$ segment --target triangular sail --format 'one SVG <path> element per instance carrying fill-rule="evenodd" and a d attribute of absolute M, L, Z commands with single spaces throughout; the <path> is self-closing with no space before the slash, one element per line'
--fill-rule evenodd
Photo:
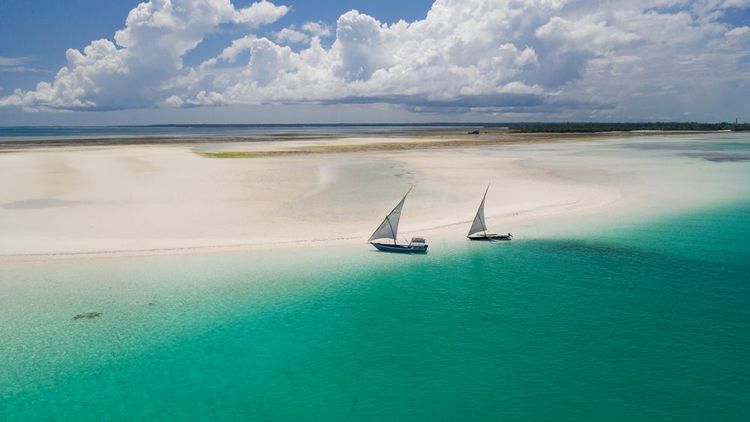
<path fill-rule="evenodd" d="M 470 236 L 476 233 L 481 232 L 487 232 L 487 227 L 486 227 L 484 210 L 486 197 L 489 188 L 489 184 L 481 202 L 468 234 Z"/>
<path fill-rule="evenodd" d="M 379 227 L 375 231 L 368 240 L 369 241 L 380 239 L 393 239 L 394 243 L 396 242 L 399 222 L 403 205 L 407 196 L 411 190 L 411 187 L 402 199 L 390 213 L 385 218 Z"/>

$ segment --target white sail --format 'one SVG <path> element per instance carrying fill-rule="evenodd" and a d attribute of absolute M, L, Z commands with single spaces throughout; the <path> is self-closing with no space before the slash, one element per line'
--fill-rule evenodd
<path fill-rule="evenodd" d="M 385 218 L 379 227 L 375 231 L 368 240 L 369 241 L 380 239 L 393 239 L 394 243 L 396 242 L 399 222 L 403 205 L 407 196 L 411 190 L 411 187 L 402 199 L 390 213 Z"/>
<path fill-rule="evenodd" d="M 487 227 L 486 227 L 484 210 L 486 197 L 489 188 L 489 184 L 481 202 L 471 227 L 469 231 L 468 236 L 472 235 L 479 232 L 487 232 Z"/>

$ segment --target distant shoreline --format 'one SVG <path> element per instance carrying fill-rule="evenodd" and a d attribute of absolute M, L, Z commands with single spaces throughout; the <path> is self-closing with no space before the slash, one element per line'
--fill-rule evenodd
<path fill-rule="evenodd" d="M 582 132 L 563 131 L 559 132 L 511 130 L 505 127 L 491 127 L 457 126 L 444 128 L 428 127 L 414 127 L 384 132 L 304 133 L 287 132 L 240 135 L 235 134 L 165 135 L 154 136 L 144 135 L 103 136 L 93 137 L 58 137 L 0 138 L 0 152 L 45 148 L 157 145 L 203 144 L 258 143 L 277 142 L 281 144 L 288 141 L 329 141 L 350 138 L 381 138 L 385 135 L 389 138 L 398 138 L 420 140 L 427 138 L 436 139 L 432 142 L 407 142 L 401 145 L 389 144 L 387 148 L 371 148 L 366 150 L 430 148 L 444 147 L 485 146 L 495 143 L 502 144 L 591 139 L 605 137 L 617 138 L 622 137 L 721 133 L 732 132 L 725 130 L 645 130 Z M 356 152 L 361 146 L 354 148 L 326 151 L 314 148 L 296 152 L 300 154 L 323 152 Z M 281 155 L 269 152 L 267 155 Z M 213 156 L 206 152 L 205 156 Z"/>
<path fill-rule="evenodd" d="M 91 126 L 0 126 L 0 149 L 19 148 L 34 146 L 132 145 L 216 142 L 249 142 L 270 140 L 323 139 L 350 137 L 381 136 L 394 137 L 462 135 L 477 133 L 514 133 L 572 134 L 661 133 L 685 133 L 731 131 L 750 131 L 750 123 L 651 122 L 635 123 L 568 122 L 562 123 L 536 122 L 516 122 L 512 123 L 397 123 L 375 124 L 195 124 L 188 125 L 170 124 L 137 126 L 133 125 Z"/>

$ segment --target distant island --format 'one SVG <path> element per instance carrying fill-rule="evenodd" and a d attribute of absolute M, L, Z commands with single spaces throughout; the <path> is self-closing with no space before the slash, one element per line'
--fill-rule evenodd
<path fill-rule="evenodd" d="M 494 128 L 503 127 L 513 131 L 527 133 L 537 132 L 554 133 L 584 133 L 607 132 L 654 131 L 750 131 L 750 123 L 730 123 L 726 122 L 718 123 L 683 122 L 656 122 L 634 123 L 615 122 L 611 123 L 593 122 L 560 122 L 556 123 L 546 122 L 530 122 L 526 123 L 508 123 L 483 125 L 487 128 Z"/>

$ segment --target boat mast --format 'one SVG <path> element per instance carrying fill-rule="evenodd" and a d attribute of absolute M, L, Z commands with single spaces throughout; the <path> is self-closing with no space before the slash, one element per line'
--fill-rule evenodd
<path fill-rule="evenodd" d="M 413 188 L 413 184 L 406 193 L 402 199 L 397 206 L 393 209 L 391 213 L 393 213 L 398 207 L 398 218 L 400 221 L 400 217 L 401 209 L 402 208 L 406 198 Z M 387 218 L 389 221 L 389 225 L 391 225 L 391 231 L 392 229 L 394 235 L 393 237 L 394 245 L 397 245 L 397 235 L 398 225 L 395 230 L 394 230 L 389 218 Z"/>
<path fill-rule="evenodd" d="M 484 205 L 486 198 L 490 185 L 489 183 L 488 183 L 481 205 L 482 210 L 482 214 L 481 218 L 483 227 L 484 228 L 483 232 L 485 237 L 487 236 L 487 230 L 484 213 Z"/>

